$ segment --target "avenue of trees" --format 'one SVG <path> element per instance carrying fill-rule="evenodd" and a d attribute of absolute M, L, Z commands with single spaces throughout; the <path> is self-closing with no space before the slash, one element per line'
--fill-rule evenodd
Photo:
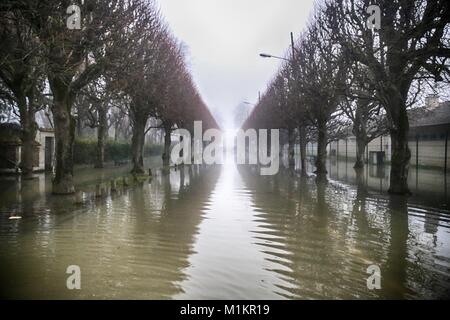
<path fill-rule="evenodd" d="M 74 192 L 73 173 L 73 145 L 79 118 L 84 117 L 91 127 L 97 129 L 98 147 L 96 167 L 103 168 L 105 142 L 109 126 L 125 131 L 127 126 L 131 128 L 133 174 L 144 174 L 143 160 L 144 138 L 149 131 L 163 128 L 165 132 L 164 164 L 169 164 L 169 152 L 171 132 L 179 126 L 193 131 L 193 121 L 202 120 L 204 130 L 218 126 L 198 92 L 188 70 L 182 45 L 171 33 L 152 2 L 144 0 L 87 0 L 77 3 L 65 0 L 2 0 L 0 6 L 0 113 L 14 112 L 19 119 L 22 131 L 22 154 L 21 169 L 24 177 L 31 176 L 33 165 L 33 147 L 38 127 L 35 120 L 36 111 L 50 109 L 55 132 L 56 157 L 53 194 L 69 194 Z"/>
<path fill-rule="evenodd" d="M 450 81 L 450 2 L 446 0 L 327 0 L 317 2 L 307 27 L 298 38 L 288 58 L 244 124 L 243 128 L 283 128 L 289 131 L 289 158 L 292 165 L 294 133 L 297 133 L 300 148 L 302 171 L 305 170 L 306 145 L 308 141 L 317 141 L 316 172 L 318 176 L 326 176 L 325 160 L 327 143 L 342 137 L 349 126 L 357 141 L 356 169 L 364 166 L 363 157 L 365 147 L 372 139 L 389 132 L 392 143 L 392 154 L 389 192 L 399 194 L 409 194 L 407 183 L 409 164 L 411 155 L 408 145 L 409 119 L 407 111 L 424 93 L 432 89 L 436 83 Z M 374 22 L 377 7 L 380 12 L 379 28 L 368 22 Z"/>

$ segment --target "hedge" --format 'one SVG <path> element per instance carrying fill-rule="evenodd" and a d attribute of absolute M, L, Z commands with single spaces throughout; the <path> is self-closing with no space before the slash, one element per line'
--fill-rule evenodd
<path fill-rule="evenodd" d="M 76 139 L 74 143 L 74 164 L 94 164 L 96 160 L 97 154 L 97 140 Z M 107 140 L 105 147 L 105 162 L 126 160 L 131 158 L 131 143 L 123 141 L 119 141 Z M 149 156 L 161 154 L 162 146 L 158 145 L 144 145 L 144 156 Z"/>

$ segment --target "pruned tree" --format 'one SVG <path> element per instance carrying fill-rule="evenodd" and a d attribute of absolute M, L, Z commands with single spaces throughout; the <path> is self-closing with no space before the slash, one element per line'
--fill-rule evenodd
<path fill-rule="evenodd" d="M 55 129 L 56 151 L 56 158 L 55 175 L 53 179 L 53 194 L 68 194 L 74 192 L 73 173 L 73 145 L 75 130 L 75 120 L 72 112 L 74 102 L 81 89 L 92 81 L 98 78 L 109 66 L 113 65 L 117 56 L 124 53 L 130 39 L 123 37 L 123 32 L 133 21 L 133 8 L 139 5 L 140 1 L 125 1 L 115 0 L 106 2 L 99 0 L 87 0 L 79 6 L 81 15 L 75 17 L 81 25 L 79 29 L 69 28 L 68 23 L 76 12 L 70 12 L 70 8 L 74 8 L 72 2 L 67 0 L 55 1 L 44 0 L 37 2 L 31 0 L 17 1 L 6 0 L 2 2 L 7 11 L 19 10 L 26 20 L 39 44 L 42 54 L 40 55 L 46 68 L 46 73 L 52 94 L 53 102 L 51 108 L 53 115 Z"/>
<path fill-rule="evenodd" d="M 354 168 L 359 169 L 364 167 L 364 152 L 368 144 L 373 140 L 384 134 L 388 133 L 388 128 L 385 114 L 382 109 L 380 102 L 376 100 L 374 89 L 370 84 L 371 75 L 369 70 L 357 62 L 349 62 L 348 77 L 346 80 L 345 91 L 339 107 L 352 123 L 352 132 L 356 139 L 356 159 Z"/>
<path fill-rule="evenodd" d="M 328 130 L 327 125 L 335 116 L 342 93 L 342 87 L 346 74 L 347 68 L 341 47 L 337 45 L 333 42 L 324 28 L 320 20 L 320 10 L 308 27 L 308 28 L 299 40 L 297 60 L 298 72 L 298 81 L 299 91 L 302 95 L 301 101 L 306 105 L 307 111 L 307 116 L 312 125 L 317 131 L 317 140 L 318 144 L 316 162 L 316 172 L 319 178 L 324 177 L 327 172 L 325 164 L 326 152 L 326 147 L 328 143 Z"/>
<path fill-rule="evenodd" d="M 382 105 L 386 113 L 392 144 L 392 150 L 390 184 L 389 192 L 399 194 L 405 194 L 409 193 L 407 182 L 409 165 L 411 155 L 408 145 L 409 122 L 407 112 L 408 98 L 412 84 L 418 76 L 432 78 L 437 81 L 441 80 L 449 75 L 448 60 L 450 56 L 449 25 L 450 19 L 450 2 L 446 0 L 376 0 L 372 1 L 364 0 L 340 0 L 326 2 L 327 25 L 334 36 L 334 40 L 338 42 L 344 47 L 351 59 L 364 65 L 373 76 L 371 83 L 375 91 L 376 98 Z M 367 22 L 370 16 L 367 12 L 370 4 L 380 9 L 380 29 L 370 28 Z"/>
<path fill-rule="evenodd" d="M 44 64 L 40 56 L 41 50 L 39 42 L 36 38 L 35 34 L 20 10 L 15 9 L 8 10 L 2 4 L 0 7 L 0 41 L 2 45 L 0 47 L 0 95 L 3 101 L 3 110 L 10 115 L 16 111 L 21 125 L 21 136 L 22 146 L 20 167 L 24 178 L 31 178 L 34 164 L 35 140 L 38 126 L 35 120 L 35 115 L 44 105 L 44 98 L 43 94 L 45 85 Z M 9 115 L 6 120 L 11 120 Z"/>

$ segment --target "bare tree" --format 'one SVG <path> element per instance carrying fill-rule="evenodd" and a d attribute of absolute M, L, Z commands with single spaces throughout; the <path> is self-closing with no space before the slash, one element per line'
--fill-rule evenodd
<path fill-rule="evenodd" d="M 348 77 L 346 80 L 345 91 L 339 107 L 353 124 L 352 131 L 356 138 L 356 159 L 354 169 L 364 168 L 364 152 L 367 145 L 376 138 L 389 132 L 385 115 L 380 104 L 375 98 L 375 94 L 374 90 L 370 85 L 371 81 L 367 80 L 371 76 L 369 70 L 358 63 L 350 62 Z"/>
<path fill-rule="evenodd" d="M 37 2 L 29 0 L 17 2 L 5 0 L 8 10 L 19 10 L 30 25 L 36 38 L 39 42 L 48 80 L 53 97 L 52 111 L 54 120 L 56 145 L 56 158 L 55 175 L 53 181 L 53 193 L 60 194 L 66 194 L 75 192 L 73 181 L 73 145 L 75 130 L 75 120 L 72 113 L 72 108 L 75 100 L 81 89 L 102 74 L 107 66 L 113 63 L 116 55 L 123 52 L 119 47 L 126 47 L 129 40 L 123 37 L 121 31 L 129 25 L 133 18 L 131 7 L 138 5 L 138 1 L 129 1 L 125 2 L 116 0 L 106 2 L 98 0 L 87 0 L 81 6 L 80 29 L 74 29 L 68 28 L 68 18 L 66 13 L 73 3 L 67 0 L 55 1 L 41 1 Z"/>
<path fill-rule="evenodd" d="M 32 29 L 24 18 L 19 10 L 6 10 L 2 5 L 0 8 L 0 39 L 1 43 L 0 50 L 0 94 L 5 103 L 4 105 L 11 113 L 17 108 L 21 126 L 21 138 L 22 142 L 21 161 L 20 167 L 25 178 L 31 178 L 34 164 L 35 139 L 38 128 L 35 118 L 35 114 L 43 105 L 44 96 L 42 95 L 45 84 L 45 79 L 43 66 L 43 62 L 39 55 L 41 50 Z"/>
<path fill-rule="evenodd" d="M 376 0 L 370 2 L 366 0 L 340 0 L 336 1 L 327 1 L 328 26 L 333 32 L 334 37 L 345 49 L 353 60 L 357 61 L 365 66 L 373 76 L 371 84 L 375 90 L 376 98 L 381 104 L 386 112 L 392 144 L 392 152 L 390 182 L 389 192 L 399 194 L 409 193 L 407 182 L 410 156 L 408 145 L 409 122 L 407 111 L 407 102 L 411 86 L 418 75 L 431 77 L 437 80 L 442 80 L 444 76 L 448 76 L 448 59 L 450 55 L 449 38 L 450 4 L 447 0 Z M 369 16 L 367 12 L 369 5 L 376 5 L 380 10 L 380 29 L 368 28 L 367 23 Z"/>
<path fill-rule="evenodd" d="M 319 178 L 324 177 L 327 172 L 325 164 L 326 152 L 326 147 L 328 143 L 328 130 L 327 125 L 334 117 L 340 100 L 342 84 L 346 73 L 346 67 L 340 47 L 335 45 L 327 36 L 323 29 L 323 24 L 314 19 L 300 39 L 298 47 L 299 53 L 297 56 L 298 72 L 298 80 L 299 90 L 302 94 L 302 101 L 306 104 L 307 114 L 311 123 L 317 131 L 317 137 L 318 145 L 316 161 L 316 172 Z M 316 15 L 315 19 L 319 19 Z"/>

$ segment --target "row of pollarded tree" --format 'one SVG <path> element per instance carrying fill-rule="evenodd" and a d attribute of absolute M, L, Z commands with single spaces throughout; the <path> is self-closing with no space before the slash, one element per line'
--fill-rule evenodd
<path fill-rule="evenodd" d="M 306 145 L 309 139 L 317 140 L 318 146 L 316 161 L 316 173 L 322 176 L 326 174 L 325 160 L 327 143 L 341 136 L 340 130 L 350 123 L 357 140 L 357 160 L 354 167 L 363 167 L 363 154 L 365 147 L 371 140 L 386 132 L 390 134 L 392 143 L 392 154 L 389 192 L 399 194 L 409 193 L 407 183 L 410 154 L 408 146 L 409 121 L 407 111 L 426 90 L 437 82 L 449 83 L 450 36 L 450 2 L 445 0 L 377 0 L 369 2 L 364 0 L 326 0 L 317 3 L 309 23 L 298 39 L 288 59 L 269 86 L 261 100 L 245 123 L 243 128 L 284 128 L 289 130 L 289 163 L 293 158 L 293 133 L 298 131 L 301 154 L 302 171 L 305 167 Z M 376 5 L 380 9 L 381 29 L 370 28 L 366 21 L 370 18 L 369 5 Z"/>
<path fill-rule="evenodd" d="M 202 120 L 204 129 L 217 126 L 196 88 L 185 64 L 183 47 L 171 34 L 152 1 L 138 0 L 87 0 L 79 4 L 81 16 L 74 16 L 72 2 L 63 0 L 21 1 L 3 0 L 0 5 L 0 89 L 1 109 L 14 108 L 19 116 L 22 129 L 23 154 L 21 166 L 24 176 L 31 175 L 33 163 L 33 146 L 37 130 L 35 113 L 48 105 L 52 113 L 55 132 L 56 148 L 55 175 L 53 181 L 53 193 L 66 194 L 74 192 L 73 173 L 73 147 L 76 122 L 74 117 L 85 109 L 96 114 L 98 138 L 98 152 L 97 167 L 103 167 L 105 139 L 107 128 L 106 122 L 111 108 L 119 106 L 128 117 L 132 126 L 133 173 L 143 173 L 143 148 L 145 135 L 151 128 L 147 126 L 149 118 L 158 118 L 158 127 L 165 128 L 166 139 L 163 163 L 168 164 L 169 159 L 170 133 L 176 127 L 192 128 L 194 120 Z M 70 27 L 75 17 L 80 23 L 80 29 Z"/>

